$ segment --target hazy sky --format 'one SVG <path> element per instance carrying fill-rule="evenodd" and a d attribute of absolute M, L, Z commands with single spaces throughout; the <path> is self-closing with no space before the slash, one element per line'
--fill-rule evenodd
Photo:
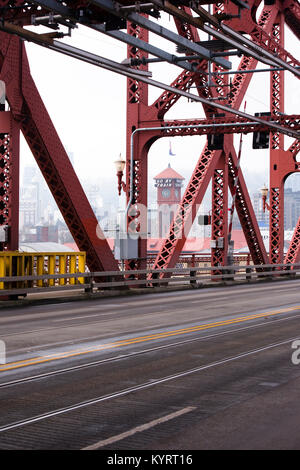
<path fill-rule="evenodd" d="M 99 68 L 30 43 L 26 43 L 31 72 L 58 133 L 66 150 L 74 154 L 75 166 L 80 180 L 91 178 L 96 182 L 104 178 L 110 180 L 113 185 L 117 186 L 114 163 L 120 152 L 125 156 L 126 89 L 126 78 Z M 169 138 L 159 139 L 149 151 L 149 182 L 152 187 L 152 178 L 169 164 L 186 178 L 187 183 L 205 142 L 205 137 L 172 137 L 172 149 L 175 156 L 169 157 Z M 126 58 L 126 45 L 81 26 L 72 33 L 72 38 L 63 41 L 119 62 Z M 264 180 L 268 185 L 268 151 L 260 150 L 252 150 L 252 135 L 248 134 L 244 139 L 241 165 L 247 181 L 257 181 L 258 189 Z M 246 97 L 248 113 L 268 111 L 269 105 L 269 74 L 261 73 L 254 75 Z M 166 116 L 166 119 L 204 117 L 201 103 L 192 103 L 182 97 Z M 285 113 L 289 114 L 296 113 L 299 106 L 299 82 L 287 71 L 285 77 L 286 101 Z M 152 64 L 150 68 L 154 79 L 168 83 L 180 73 L 180 68 L 166 64 Z M 286 33 L 286 46 L 295 56 L 299 55 L 299 44 L 287 28 Z M 21 165 L 36 164 L 22 138 L 21 155 Z M 176 53 L 174 45 L 151 34 L 151 41 L 172 53 Z M 149 87 L 149 101 L 153 102 L 162 91 Z M 169 28 L 175 30 L 173 23 L 167 15 L 163 15 L 164 24 Z M 233 68 L 236 69 L 240 59 L 232 58 Z M 265 68 L 265 64 L 260 64 L 259 68 Z M 202 40 L 206 40 L 207 36 L 203 34 Z M 35 32 L 41 32 L 35 27 Z M 285 138 L 288 146 L 289 139 Z M 238 146 L 239 135 L 236 140 Z"/>

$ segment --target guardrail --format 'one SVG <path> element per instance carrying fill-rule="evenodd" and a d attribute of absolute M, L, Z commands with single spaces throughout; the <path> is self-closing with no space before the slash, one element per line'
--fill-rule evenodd
<path fill-rule="evenodd" d="M 51 274 L 20 276 L 12 276 L 0 277 L 0 285 L 7 285 L 12 286 L 8 289 L 2 288 L 0 291 L 0 296 L 5 295 L 13 296 L 24 295 L 30 293 L 79 289 L 92 293 L 100 290 L 115 289 L 124 289 L 132 287 L 146 287 L 150 288 L 167 285 L 172 286 L 188 284 L 193 287 L 200 287 L 206 283 L 222 283 L 246 280 L 248 282 L 266 278 L 275 279 L 281 277 L 296 278 L 300 273 L 300 263 L 295 264 L 263 265 L 226 266 L 208 267 L 178 268 L 159 270 L 150 269 L 134 271 L 87 272 L 83 272 L 60 274 Z"/>

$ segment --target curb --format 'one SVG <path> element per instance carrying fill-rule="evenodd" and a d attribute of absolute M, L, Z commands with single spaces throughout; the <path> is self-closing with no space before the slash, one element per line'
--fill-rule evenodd
<path fill-rule="evenodd" d="M 12 300 L 0 301 L 0 310 L 8 308 L 21 307 L 36 305 L 44 305 L 91 300 L 96 300 L 115 297 L 125 297 L 129 296 L 150 294 L 157 293 L 173 292 L 187 290 L 203 289 L 221 287 L 229 287 L 241 285 L 257 284 L 264 283 L 289 281 L 292 279 L 280 278 L 276 279 L 266 278 L 262 279 L 247 281 L 248 280 L 234 281 L 228 281 L 205 283 L 200 282 L 195 285 L 182 285 L 157 287 L 137 288 L 133 288 L 129 290 L 119 290 L 103 291 L 92 293 L 83 293 L 66 296 L 49 298 L 27 298 L 16 300 Z M 300 278 L 300 276 L 298 276 L 291 280 L 296 280 Z"/>

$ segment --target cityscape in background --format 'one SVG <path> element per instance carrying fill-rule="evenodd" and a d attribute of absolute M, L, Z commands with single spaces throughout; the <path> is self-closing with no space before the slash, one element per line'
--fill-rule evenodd
<path fill-rule="evenodd" d="M 58 243 L 62 245 L 76 246 L 74 241 L 37 166 L 27 164 L 23 169 L 23 173 L 20 183 L 20 250 L 25 243 L 49 242 Z M 96 184 L 91 179 L 81 182 L 102 230 L 108 239 L 114 239 L 120 236 L 120 232 L 125 232 L 125 203 L 123 198 L 119 198 L 117 192 L 117 177 L 114 186 L 109 180 Z M 155 179 L 149 182 L 149 204 L 147 217 L 148 221 L 147 235 L 150 240 L 155 240 L 163 238 L 181 197 L 176 188 L 173 193 L 179 195 L 173 203 L 163 204 L 163 196 L 159 189 L 159 180 Z M 285 188 L 284 212 L 285 222 L 285 248 L 286 250 L 290 241 L 300 213 L 300 177 L 293 175 L 288 178 Z M 264 213 L 260 188 L 250 188 L 250 195 L 253 206 L 262 235 L 268 251 L 269 214 L 267 209 Z M 208 194 L 200 207 L 196 218 L 189 235 L 189 239 L 208 239 L 210 235 L 210 225 L 199 225 L 197 216 L 209 214 L 210 203 Z M 237 216 L 235 213 L 233 225 L 233 239 L 242 237 L 242 230 Z M 70 159 L 74 167 L 74 155 L 69 153 Z M 162 216 L 167 221 L 162 225 Z M 183 191 L 186 182 L 181 184 Z M 162 169 L 162 173 L 168 170 Z"/>

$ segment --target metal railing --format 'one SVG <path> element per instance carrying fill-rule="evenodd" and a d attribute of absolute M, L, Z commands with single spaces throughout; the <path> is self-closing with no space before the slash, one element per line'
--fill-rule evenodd
<path fill-rule="evenodd" d="M 30 293 L 79 289 L 92 293 L 102 290 L 113 289 L 123 289 L 144 287 L 149 288 L 167 286 L 174 287 L 182 285 L 188 285 L 195 288 L 212 283 L 233 283 L 237 281 L 244 281 L 248 282 L 266 279 L 295 278 L 300 274 L 300 263 L 295 264 L 263 265 L 242 265 L 207 267 L 177 268 L 160 270 L 148 269 L 135 271 L 85 272 L 64 273 L 17 276 L 10 276 L 0 277 L 1 290 L 0 295 L 22 295 Z"/>
<path fill-rule="evenodd" d="M 186 254 L 180 255 L 176 264 L 177 267 L 183 267 L 181 268 L 190 267 L 203 267 L 210 266 L 211 262 L 211 255 L 202 253 L 195 253 L 193 254 Z M 250 253 L 237 253 L 239 254 L 234 254 L 233 259 L 233 264 L 236 265 L 253 264 L 252 259 Z M 147 260 L 147 267 L 150 269 L 153 265 L 156 259 L 157 255 L 148 255 Z"/>

